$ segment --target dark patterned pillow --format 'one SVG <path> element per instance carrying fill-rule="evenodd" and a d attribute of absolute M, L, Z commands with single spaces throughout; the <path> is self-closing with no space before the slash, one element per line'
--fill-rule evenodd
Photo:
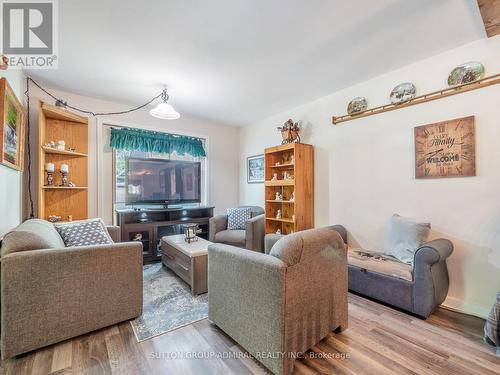
<path fill-rule="evenodd" d="M 112 244 L 113 242 L 102 220 L 98 218 L 96 219 L 92 219 L 56 224 L 54 225 L 64 242 L 66 247 L 71 247 L 106 244 Z"/>
<path fill-rule="evenodd" d="M 228 223 L 227 228 L 229 230 L 238 230 L 245 229 L 246 222 L 251 218 L 251 208 L 240 207 L 242 208 L 227 208 Z"/>

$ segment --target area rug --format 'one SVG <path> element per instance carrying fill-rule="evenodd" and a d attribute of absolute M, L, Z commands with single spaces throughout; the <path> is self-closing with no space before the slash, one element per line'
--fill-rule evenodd
<path fill-rule="evenodd" d="M 144 266 L 143 277 L 144 284 L 143 289 L 143 312 L 141 316 L 130 322 L 137 339 L 140 342 L 184 326 L 205 318 L 208 316 L 208 293 L 193 297 L 190 288 L 186 283 L 167 268 L 162 266 L 160 262 Z"/>

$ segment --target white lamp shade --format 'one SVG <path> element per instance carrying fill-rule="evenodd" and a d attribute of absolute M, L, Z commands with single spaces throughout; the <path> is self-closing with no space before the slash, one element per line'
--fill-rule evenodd
<path fill-rule="evenodd" d="M 150 110 L 150 114 L 155 117 L 162 119 L 170 120 L 174 120 L 180 118 L 180 115 L 170 104 L 163 102 L 159 104 L 154 108 L 155 109 Z"/>

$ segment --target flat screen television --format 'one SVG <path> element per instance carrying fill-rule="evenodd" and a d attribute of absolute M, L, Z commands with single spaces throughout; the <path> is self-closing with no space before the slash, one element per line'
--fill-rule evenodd
<path fill-rule="evenodd" d="M 126 191 L 126 204 L 130 205 L 139 204 L 163 204 L 163 205 L 201 202 L 200 184 L 201 178 L 201 164 L 197 162 L 177 161 L 161 159 L 128 158 L 126 162 L 126 177 L 125 181 Z"/>

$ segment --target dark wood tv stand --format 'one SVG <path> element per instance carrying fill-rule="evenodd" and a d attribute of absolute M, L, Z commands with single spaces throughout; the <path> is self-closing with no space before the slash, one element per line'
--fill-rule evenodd
<path fill-rule="evenodd" d="M 132 241 L 141 241 L 143 245 L 143 261 L 146 263 L 161 260 L 161 238 L 165 236 L 183 233 L 182 225 L 188 223 L 198 223 L 202 231 L 198 236 L 207 239 L 209 238 L 209 220 L 213 215 L 214 207 L 208 206 L 202 206 L 198 207 L 166 208 L 128 208 L 116 210 L 117 218 L 117 223 L 121 229 L 121 239 L 123 242 Z"/>

